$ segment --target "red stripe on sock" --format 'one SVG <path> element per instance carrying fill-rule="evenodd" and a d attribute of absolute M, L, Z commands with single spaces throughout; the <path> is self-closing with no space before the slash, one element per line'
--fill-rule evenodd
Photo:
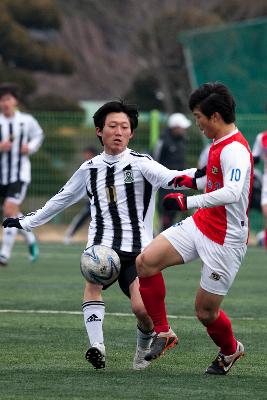
<path fill-rule="evenodd" d="M 207 327 L 207 331 L 209 335 L 216 345 L 220 347 L 220 351 L 225 355 L 229 355 L 234 354 L 236 350 L 237 342 L 233 334 L 231 322 L 226 314 L 221 309 L 218 318 L 211 324 Z"/>
<path fill-rule="evenodd" d="M 169 329 L 165 304 L 165 300 L 166 292 L 165 283 L 161 272 L 155 275 L 148 277 L 139 277 L 140 287 L 140 292 L 146 309 L 152 320 L 154 324 L 154 328 L 156 333 L 163 332 L 167 332 Z"/>

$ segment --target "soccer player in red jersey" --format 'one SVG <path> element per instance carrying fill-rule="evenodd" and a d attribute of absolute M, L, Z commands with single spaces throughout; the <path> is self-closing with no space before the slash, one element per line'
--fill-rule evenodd
<path fill-rule="evenodd" d="M 175 178 L 170 184 L 196 189 L 206 189 L 204 194 L 190 196 L 180 193 L 166 195 L 163 201 L 166 208 L 183 211 L 194 208 L 198 209 L 194 214 L 164 231 L 153 240 L 137 258 L 137 268 L 140 281 L 140 291 L 146 308 L 153 321 L 157 334 L 146 357 L 147 360 L 157 358 L 176 343 L 176 339 L 169 327 L 165 307 L 165 288 L 160 272 L 170 266 L 186 263 L 198 258 L 202 260 L 201 278 L 195 301 L 196 316 L 205 327 L 209 336 L 219 348 L 219 354 L 206 370 L 208 374 L 226 374 L 237 359 L 244 355 L 244 346 L 234 336 L 230 319 L 221 308 L 221 304 L 233 282 L 246 252 L 249 227 L 248 212 L 253 176 L 253 158 L 247 142 L 235 124 L 235 102 L 227 87 L 220 82 L 203 84 L 191 94 L 189 105 L 198 126 L 208 138 L 213 140 L 208 159 L 206 171 L 192 179 L 186 175 Z"/>

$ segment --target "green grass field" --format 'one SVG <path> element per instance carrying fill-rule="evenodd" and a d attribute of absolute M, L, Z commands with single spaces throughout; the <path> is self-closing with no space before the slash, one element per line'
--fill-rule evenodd
<path fill-rule="evenodd" d="M 249 248 L 245 261 L 231 290 L 224 302 L 224 309 L 231 316 L 235 335 L 245 344 L 246 356 L 238 362 L 227 376 L 216 377 L 204 375 L 204 370 L 217 353 L 217 349 L 207 335 L 203 327 L 194 319 L 194 295 L 199 282 L 200 266 L 199 262 L 180 267 L 174 267 L 165 272 L 168 295 L 167 302 L 171 325 L 180 337 L 180 345 L 143 371 L 132 371 L 132 361 L 135 349 L 136 322 L 130 314 L 129 302 L 115 285 L 104 294 L 107 315 L 104 324 L 107 355 L 107 366 L 105 370 L 94 370 L 83 358 L 88 345 L 81 310 L 83 279 L 79 271 L 79 261 L 82 245 L 65 246 L 57 244 L 42 244 L 40 260 L 35 264 L 29 264 L 24 244 L 17 244 L 9 266 L 0 270 L 0 399 L 39 399 L 115 399 L 119 400 L 140 399 L 267 399 L 267 317 L 266 296 L 267 274 L 267 253 L 263 249 Z M 115 317 L 113 313 L 126 313 Z"/>

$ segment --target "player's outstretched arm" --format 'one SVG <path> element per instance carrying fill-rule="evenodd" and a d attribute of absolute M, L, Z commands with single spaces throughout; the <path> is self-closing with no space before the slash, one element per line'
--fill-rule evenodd
<path fill-rule="evenodd" d="M 183 187 L 198 190 L 198 189 L 202 189 L 202 184 L 200 185 L 198 184 L 200 179 L 201 178 L 206 177 L 206 165 L 205 167 L 201 169 L 197 169 L 193 177 L 189 176 L 185 174 L 178 176 L 177 176 L 171 180 L 168 184 L 168 186 L 172 186 L 175 188 L 179 187 Z"/>
<path fill-rule="evenodd" d="M 147 156 L 149 157 L 144 157 L 139 159 L 138 166 L 142 174 L 153 186 L 153 187 L 157 189 L 161 187 L 165 189 L 172 189 L 173 187 L 172 183 L 174 178 L 182 175 L 190 177 L 194 177 L 197 168 L 192 168 L 181 171 L 177 170 L 171 170 L 162 165 L 155 161 L 151 157 Z"/>
<path fill-rule="evenodd" d="M 21 226 L 24 230 L 29 231 L 33 228 L 43 225 L 53 218 L 55 216 L 66 208 L 80 200 L 82 198 L 86 196 L 86 181 L 88 170 L 82 165 L 74 174 L 58 193 L 49 200 L 46 203 L 43 207 L 22 217 L 21 216 L 19 220 Z"/>

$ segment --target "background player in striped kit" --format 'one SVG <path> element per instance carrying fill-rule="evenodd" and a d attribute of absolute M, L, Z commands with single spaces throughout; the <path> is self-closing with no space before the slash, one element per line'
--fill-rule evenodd
<path fill-rule="evenodd" d="M 266 249 L 267 249 L 267 131 L 258 134 L 256 137 L 252 151 L 255 164 L 259 162 L 261 158 L 262 159 L 264 164 L 264 171 L 262 179 L 261 203 L 261 205 L 264 221 L 265 226 L 264 227 L 263 243 Z"/>
<path fill-rule="evenodd" d="M 155 203 L 155 194 L 159 187 L 169 188 L 168 183 L 180 172 L 175 170 L 169 170 L 152 159 L 149 155 L 137 153 L 127 147 L 138 124 L 138 114 L 136 106 L 127 105 L 121 101 L 113 101 L 105 104 L 94 114 L 94 121 L 97 135 L 104 147 L 104 152 L 83 164 L 60 191 L 39 210 L 22 219 L 9 219 L 4 222 L 4 226 L 23 228 L 27 230 L 45 223 L 62 210 L 79 200 L 87 194 L 91 204 L 91 221 L 89 227 L 87 247 L 94 245 L 104 245 L 112 248 L 118 253 L 122 266 L 118 280 L 120 287 L 124 294 L 130 298 L 132 309 L 137 319 L 137 346 L 133 364 L 134 369 L 146 368 L 150 363 L 143 358 L 148 351 L 154 333 L 153 324 L 145 309 L 140 295 L 135 263 L 136 257 L 153 238 L 153 218 Z M 86 353 L 86 359 L 97 369 L 105 367 L 105 350 L 103 332 L 103 323 L 105 311 L 105 306 L 102 296 L 102 290 L 107 288 L 86 281 L 83 304 L 84 320 L 91 348 Z M 195 169 L 184 172 L 194 175 Z"/>
<path fill-rule="evenodd" d="M 40 147 L 43 141 L 43 132 L 37 121 L 30 115 L 17 110 L 19 91 L 17 85 L 10 83 L 4 83 L 0 85 L 0 108 L 1 112 L 0 117 L 0 196 L 2 202 L 3 218 L 21 216 L 20 206 L 25 197 L 27 189 L 31 179 L 31 170 L 29 156 L 37 151 Z M 2 246 L 0 252 L 0 266 L 4 266 L 8 263 L 17 233 L 17 228 L 13 227 L 3 231 Z M 35 261 L 38 256 L 38 247 L 35 236 L 32 232 L 20 231 L 25 238 L 29 248 L 29 252 L 31 261 Z"/>
<path fill-rule="evenodd" d="M 231 286 L 246 252 L 249 225 L 248 218 L 248 209 L 252 189 L 253 173 L 253 158 L 247 142 L 235 126 L 235 102 L 230 92 L 223 84 L 215 82 L 202 85 L 192 93 L 189 104 L 198 126 L 208 138 L 213 139 L 213 143 L 209 152 L 206 176 L 193 179 L 185 175 L 176 178 L 173 184 L 194 189 L 203 189 L 206 185 L 206 193 L 190 197 L 180 193 L 169 194 L 164 197 L 165 208 L 183 211 L 192 208 L 198 208 L 195 214 L 166 230 L 156 237 L 137 259 L 137 268 L 140 279 L 140 291 L 146 308 L 154 322 L 157 335 L 153 340 L 150 351 L 144 358 L 150 360 L 156 358 L 172 345 L 173 337 L 166 334 L 168 326 L 161 286 L 160 271 L 169 266 L 186 263 L 198 258 L 202 261 L 201 279 L 195 302 L 196 315 L 202 324 L 206 327 L 208 335 L 220 349 L 219 354 L 207 369 L 205 373 L 225 375 L 232 366 L 244 353 L 244 346 L 234 338 L 230 319 L 220 307 L 224 298 Z"/>

